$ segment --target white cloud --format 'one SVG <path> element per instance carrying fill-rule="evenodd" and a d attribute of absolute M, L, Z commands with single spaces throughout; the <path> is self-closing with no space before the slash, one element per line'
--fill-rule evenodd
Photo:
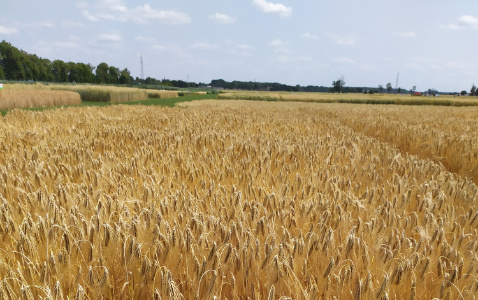
<path fill-rule="evenodd" d="M 472 16 L 466 15 L 464 15 L 459 18 L 457 23 L 455 24 L 453 23 L 448 26 L 451 29 L 456 30 L 463 29 L 467 28 L 478 29 L 478 18 L 476 18 Z"/>
<path fill-rule="evenodd" d="M 253 0 L 252 2 L 254 6 L 255 6 L 260 10 L 266 13 L 278 13 L 280 16 L 285 17 L 290 16 L 292 13 L 292 8 L 279 3 L 276 3 L 268 2 L 265 0 Z"/>
<path fill-rule="evenodd" d="M 467 15 L 463 15 L 465 16 L 460 17 L 459 22 L 462 24 L 469 26 L 477 25 L 478 23 L 478 18 L 474 18 L 474 17 Z"/>
<path fill-rule="evenodd" d="M 209 16 L 209 19 L 215 21 L 226 24 L 231 24 L 235 23 L 236 19 L 225 14 L 220 13 L 216 13 L 214 14 Z"/>
<path fill-rule="evenodd" d="M 226 43 L 226 44 L 230 46 L 230 47 L 228 52 L 234 55 L 245 56 L 243 57 L 248 57 L 252 56 L 252 52 L 254 51 L 254 47 L 251 46 L 246 44 L 237 43 L 231 40 L 227 40 Z"/>
<path fill-rule="evenodd" d="M 318 38 L 319 37 L 312 34 L 305 32 L 307 33 L 302 34 L 302 38 L 306 39 L 317 40 Z"/>
<path fill-rule="evenodd" d="M 18 31 L 17 29 L 12 27 L 8 27 L 0 26 L 0 34 L 8 35 L 12 35 L 17 33 Z"/>
<path fill-rule="evenodd" d="M 119 43 L 123 41 L 123 39 L 120 35 L 116 34 L 100 34 L 95 40 L 95 42 L 103 44 L 114 44 Z"/>
<path fill-rule="evenodd" d="M 404 38 L 415 38 L 416 36 L 415 32 L 413 31 L 409 32 L 403 32 L 397 33 L 397 36 Z"/>
<path fill-rule="evenodd" d="M 103 0 L 103 5 L 107 6 L 108 7 L 113 11 L 125 13 L 128 11 L 127 7 L 125 6 L 121 0 Z"/>
<path fill-rule="evenodd" d="M 270 45 L 277 47 L 283 46 L 283 42 L 279 39 L 276 39 L 272 41 L 271 40 Z"/>
<path fill-rule="evenodd" d="M 293 53 L 294 51 L 289 50 L 286 46 L 286 43 L 279 39 L 274 39 L 276 40 L 272 40 L 269 44 L 274 47 L 274 52 L 281 55 L 280 57 L 287 57 L 284 55 Z M 278 59 L 278 61 L 282 62 L 286 61 L 283 59 Z M 290 59 L 286 60 L 289 61 Z"/>
<path fill-rule="evenodd" d="M 191 23 L 191 19 L 188 15 L 181 12 L 155 9 L 148 4 L 143 5 L 130 9 L 119 0 L 101 0 L 91 8 L 87 2 L 82 2 L 77 5 L 83 17 L 92 22 L 96 22 L 101 20 L 118 21 L 125 22 L 132 21 L 136 23 L 144 24 L 151 20 L 157 20 L 174 25 Z"/>
<path fill-rule="evenodd" d="M 330 33 L 326 33 L 326 37 L 327 36 L 333 40 L 334 40 L 336 44 L 343 45 L 356 45 L 355 38 L 351 36 L 339 36 L 335 34 Z"/>
<path fill-rule="evenodd" d="M 137 14 L 135 18 L 137 22 L 142 23 L 144 22 L 143 19 L 154 19 L 162 21 L 166 23 L 174 25 L 183 24 L 187 24 L 191 22 L 191 18 L 187 15 L 183 13 L 174 11 L 157 10 L 153 8 L 148 4 L 142 6 L 136 7 L 134 10 Z"/>
<path fill-rule="evenodd" d="M 196 43 L 190 46 L 191 49 L 200 50 L 216 50 L 220 49 L 220 46 L 216 44 L 205 43 L 199 42 L 200 43 Z"/>

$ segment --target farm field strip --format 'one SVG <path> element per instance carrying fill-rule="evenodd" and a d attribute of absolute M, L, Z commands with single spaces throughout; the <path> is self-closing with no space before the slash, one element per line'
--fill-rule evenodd
<path fill-rule="evenodd" d="M 465 96 L 441 95 L 437 97 L 414 96 L 406 94 L 384 94 L 378 93 L 374 94 L 352 93 L 323 93 L 301 92 L 279 92 L 257 91 L 227 91 L 219 95 L 219 99 L 228 100 L 243 100 L 266 101 L 275 101 L 279 102 L 286 101 L 302 102 L 323 103 L 342 103 L 365 104 L 383 104 L 410 105 L 457 106 L 478 106 L 478 98 Z"/>
<path fill-rule="evenodd" d="M 68 91 L 32 90 L 27 90 L 9 89 L 8 86 L 0 91 L 0 110 L 23 108 L 42 107 L 64 105 L 77 105 L 81 104 L 81 96 L 74 92 Z"/>
<path fill-rule="evenodd" d="M 67 105 L 79 105 L 84 101 L 115 103 L 147 100 L 149 98 L 163 99 L 168 98 L 178 97 L 178 91 L 152 90 L 125 87 L 109 86 L 81 85 L 67 85 L 53 84 L 49 85 L 37 84 L 5 84 L 4 89 L 0 90 L 0 110 L 20 108 L 28 108 L 47 107 Z"/>
<path fill-rule="evenodd" d="M 478 242 L 476 229 L 478 225 L 478 187 L 471 179 L 449 171 L 442 165 L 428 158 L 447 145 L 430 143 L 435 136 L 458 137 L 452 143 L 474 145 L 475 111 L 446 108 L 433 110 L 434 117 L 425 119 L 422 128 L 414 117 L 423 113 L 419 110 L 410 113 L 407 107 L 362 106 L 326 104 L 204 100 L 184 103 L 178 108 L 136 106 L 74 107 L 41 112 L 12 111 L 0 120 L 0 233 L 3 251 L 0 255 L 0 293 L 2 298 L 97 298 L 101 296 L 111 299 L 209 299 L 215 296 L 221 299 L 278 299 L 283 296 L 299 299 L 391 299 L 472 298 L 478 292 Z M 412 156 L 398 146 L 399 138 L 412 133 L 419 137 L 407 140 L 407 148 L 421 150 L 416 144 L 430 138 L 427 157 Z M 456 125 L 445 126 L 433 123 L 455 118 Z M 375 115 L 377 123 L 368 123 Z"/>

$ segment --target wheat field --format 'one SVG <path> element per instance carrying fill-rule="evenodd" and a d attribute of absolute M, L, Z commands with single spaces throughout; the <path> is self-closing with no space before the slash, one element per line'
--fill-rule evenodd
<path fill-rule="evenodd" d="M 227 90 L 218 95 L 218 99 L 229 100 L 244 100 L 267 101 L 291 101 L 302 102 L 325 103 L 342 103 L 365 104 L 385 104 L 408 105 L 425 105 L 448 106 L 478 106 L 478 98 L 470 96 L 440 95 L 438 97 L 418 96 L 414 96 L 407 94 L 377 93 L 373 94 L 353 93 L 331 93 L 297 92 L 280 92 L 258 91 Z"/>
<path fill-rule="evenodd" d="M 189 102 L 175 108 L 135 106 L 75 107 L 36 112 L 14 110 L 0 120 L 0 299 L 379 299 L 474 299 L 478 292 L 478 204 L 478 192 L 476 172 L 478 141 L 478 108 L 459 108 L 237 101 L 210 101 Z"/>
<path fill-rule="evenodd" d="M 33 90 L 32 85 L 16 84 L 4 84 L 5 88 L 0 90 L 0 110 L 20 108 L 25 108 L 44 107 L 66 105 L 77 105 L 81 104 L 81 99 L 79 94 L 71 91 L 58 91 L 50 90 L 41 85 Z"/>
<path fill-rule="evenodd" d="M 68 85 L 52 84 L 46 85 L 45 84 L 4 84 L 5 88 L 0 91 L 0 110 L 20 108 L 27 108 L 44 107 L 68 105 L 81 105 L 81 101 L 108 102 L 114 103 L 146 100 L 149 98 L 174 98 L 178 97 L 178 91 L 154 90 L 150 90 L 127 87 L 91 85 Z"/>

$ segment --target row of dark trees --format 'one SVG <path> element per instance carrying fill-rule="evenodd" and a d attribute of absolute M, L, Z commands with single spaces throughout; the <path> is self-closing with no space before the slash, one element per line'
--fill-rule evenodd
<path fill-rule="evenodd" d="M 216 79 L 211 81 L 211 87 L 218 89 L 233 89 L 246 90 L 269 91 L 307 92 L 320 92 L 343 93 L 372 93 L 377 92 L 382 93 L 384 89 L 381 85 L 376 89 L 368 87 L 349 87 L 345 86 L 345 82 L 343 77 L 341 77 L 332 83 L 332 87 L 316 86 L 308 85 L 310 86 L 304 86 L 296 85 L 294 86 L 277 83 L 244 81 L 235 81 L 229 82 L 222 79 Z M 388 92 L 403 93 L 407 93 L 408 91 L 400 88 L 396 90 L 392 89 L 391 82 L 386 86 Z"/>
<path fill-rule="evenodd" d="M 268 91 L 280 91 L 297 92 L 301 91 L 308 92 L 329 92 L 331 88 L 320 86 L 311 86 L 313 85 L 305 86 L 295 85 L 295 86 L 278 83 L 245 81 L 235 81 L 229 82 L 222 79 L 215 79 L 211 81 L 210 86 L 214 88 L 221 89 L 234 89 L 245 90 Z"/>
<path fill-rule="evenodd" d="M 0 80 L 23 81 L 55 82 L 62 83 L 84 83 L 107 84 L 121 84 L 128 85 L 139 84 L 151 86 L 167 86 L 175 88 L 182 88 L 206 86 L 207 84 L 165 79 L 161 80 L 149 77 L 145 79 L 133 78 L 127 68 L 121 70 L 104 62 L 96 66 L 90 64 L 69 62 L 65 62 L 61 60 L 50 61 L 50 60 L 41 58 L 34 54 L 30 54 L 13 46 L 5 41 L 0 42 Z"/>
<path fill-rule="evenodd" d="M 185 82 L 187 81 L 177 80 L 163 79 L 161 80 L 149 77 L 148 76 L 145 80 L 137 78 L 133 81 L 136 83 L 142 84 L 150 86 L 168 86 L 178 88 L 194 88 L 205 87 L 206 85 L 205 83 Z"/>
<path fill-rule="evenodd" d="M 34 54 L 30 54 L 24 51 L 18 49 L 5 41 L 0 42 L 0 79 L 16 81 L 39 81 L 44 82 L 75 83 L 122 84 L 131 84 L 134 80 L 128 69 L 119 70 L 119 69 L 104 62 L 95 67 L 90 64 L 69 62 L 65 62 L 61 60 L 50 61 L 50 60 L 41 58 Z"/>

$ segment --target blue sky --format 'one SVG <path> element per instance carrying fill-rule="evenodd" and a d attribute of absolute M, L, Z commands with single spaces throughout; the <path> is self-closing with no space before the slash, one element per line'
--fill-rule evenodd
<path fill-rule="evenodd" d="M 117 0 L 73 1 L 57 0 L 39 1 L 16 0 L 0 2 L 0 40 L 5 40 L 17 47 L 45 58 L 97 64 L 105 62 L 121 69 L 128 68 L 134 77 L 140 76 L 140 56 L 143 55 L 145 77 L 177 79 L 208 83 L 213 79 L 271 82 L 290 84 L 331 86 L 333 81 L 343 76 L 347 86 L 384 86 L 390 81 L 394 87 L 398 72 L 400 72 L 399 86 L 408 89 L 415 85 L 419 91 L 435 88 L 440 91 L 454 91 L 469 90 L 473 83 L 478 84 L 478 62 L 476 47 L 478 43 L 478 0 L 395 0 L 298 0 L 209 0 L 199 1 Z"/>

